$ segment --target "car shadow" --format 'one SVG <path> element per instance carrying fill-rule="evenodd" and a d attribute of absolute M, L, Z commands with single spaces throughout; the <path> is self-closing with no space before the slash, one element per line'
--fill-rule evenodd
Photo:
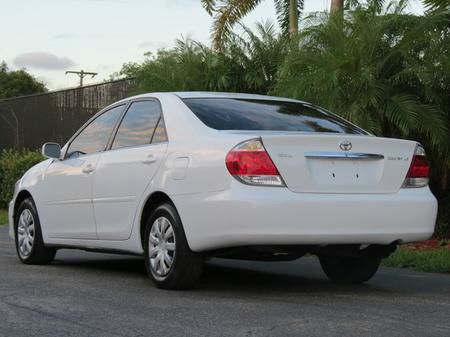
<path fill-rule="evenodd" d="M 271 293 L 322 293 L 327 292 L 344 294 L 348 293 L 355 294 L 364 294 L 385 293 L 389 291 L 370 284 L 354 285 L 337 284 L 330 281 L 323 275 L 318 264 L 311 257 L 307 263 L 289 262 L 260 262 L 214 259 L 205 264 L 204 273 L 196 286 L 190 291 L 199 292 L 237 292 L 255 296 Z M 99 259 L 91 258 L 85 259 L 72 257 L 67 259 L 63 256 L 54 260 L 52 266 L 59 268 L 75 268 L 95 273 L 127 274 L 131 277 L 147 277 L 143 259 L 139 257 L 104 255 Z"/>
<path fill-rule="evenodd" d="M 262 263 L 258 262 L 248 262 L 240 263 L 235 265 L 231 262 L 221 262 L 208 263 L 199 284 L 198 289 L 210 291 L 244 292 L 257 296 L 272 293 L 280 294 L 285 293 L 291 294 L 296 293 L 337 293 L 344 294 L 348 293 L 355 294 L 363 294 L 386 293 L 384 289 L 374 286 L 369 283 L 365 284 L 338 284 L 330 281 L 323 275 L 319 265 L 315 265 L 311 262 L 306 265 L 293 262 L 289 263 L 285 263 L 281 266 L 277 266 L 277 262 Z"/>
<path fill-rule="evenodd" d="M 60 268 L 77 268 L 86 271 L 98 271 L 117 274 L 120 273 L 124 274 L 145 276 L 146 272 L 143 258 L 139 257 L 121 256 L 110 254 L 112 255 L 104 255 L 100 258 L 76 258 L 72 257 L 68 258 L 57 256 L 51 265 Z"/>

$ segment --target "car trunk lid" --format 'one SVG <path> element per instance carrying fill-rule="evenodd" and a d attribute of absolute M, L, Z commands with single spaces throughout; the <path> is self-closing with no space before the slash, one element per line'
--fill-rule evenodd
<path fill-rule="evenodd" d="M 268 133 L 261 136 L 263 144 L 279 171 L 288 188 L 294 192 L 329 193 L 395 193 L 400 189 L 407 173 L 417 142 L 395 139 L 381 138 L 363 135 L 325 134 L 274 134 Z"/>

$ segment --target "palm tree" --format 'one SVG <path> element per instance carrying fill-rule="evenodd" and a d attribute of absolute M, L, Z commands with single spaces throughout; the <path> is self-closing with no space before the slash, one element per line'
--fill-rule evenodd
<path fill-rule="evenodd" d="M 304 29 L 299 36 L 300 48 L 292 49 L 280 71 L 280 76 L 274 94 L 304 99 L 329 108 L 377 135 L 428 139 L 427 143 L 442 147 L 448 140 L 448 123 L 441 99 L 446 88 L 441 88 L 442 77 L 449 73 L 450 60 L 447 54 L 449 33 L 443 28 L 436 28 L 447 18 L 441 14 L 431 15 L 424 17 L 403 14 L 404 3 L 400 2 L 400 6 L 390 5 L 382 15 L 378 15 L 377 7 L 358 8 L 351 12 L 346 19 L 339 16 L 323 16 L 318 18 L 319 24 Z"/>
<path fill-rule="evenodd" d="M 435 9 L 446 9 L 444 8 L 450 9 L 450 2 L 447 0 L 423 0 L 424 5 L 428 8 Z"/>
<path fill-rule="evenodd" d="M 330 14 L 333 15 L 337 13 L 342 12 L 344 8 L 344 0 L 331 0 L 330 9 Z"/>
<path fill-rule="evenodd" d="M 255 8 L 262 0 L 201 0 L 203 6 L 210 15 L 214 16 L 213 31 L 213 43 L 215 48 L 219 50 L 223 50 L 224 41 L 229 37 L 233 27 L 236 23 Z M 298 34 L 298 25 L 299 17 L 303 9 L 304 4 L 304 0 L 274 0 L 277 17 L 282 29 L 283 33 L 293 35 Z"/>
<path fill-rule="evenodd" d="M 122 69 L 120 75 L 136 78 L 137 87 L 135 93 L 158 91 L 201 90 L 218 91 L 247 92 L 265 94 L 275 86 L 278 70 L 288 51 L 289 41 L 285 36 L 281 36 L 275 24 L 269 21 L 257 23 L 253 31 L 242 25 L 242 34 L 231 33 L 225 43 L 223 50 L 219 52 L 202 43 L 188 39 L 176 40 L 174 48 L 160 50 L 155 54 L 147 53 L 147 59 L 141 64 L 133 63 L 125 64 Z"/>

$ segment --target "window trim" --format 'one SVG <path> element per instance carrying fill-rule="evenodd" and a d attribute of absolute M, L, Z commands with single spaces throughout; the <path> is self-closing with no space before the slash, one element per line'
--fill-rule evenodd
<path fill-rule="evenodd" d="M 70 159 L 67 156 L 71 145 L 74 140 L 93 122 L 102 115 L 113 109 L 123 106 L 124 107 L 122 112 L 118 119 L 115 123 L 110 134 L 107 142 L 104 149 L 100 151 L 94 153 L 83 155 L 88 157 L 89 155 L 101 153 L 107 150 L 112 136 L 117 126 L 119 121 L 121 121 L 130 104 L 130 101 L 126 101 L 124 102 L 117 103 L 108 106 L 102 109 L 93 116 L 86 121 L 75 133 L 69 140 L 66 144 L 66 148 L 64 153 L 63 160 Z"/>
<path fill-rule="evenodd" d="M 128 149 L 145 146 L 161 144 L 165 144 L 169 142 L 169 139 L 167 131 L 166 124 L 165 125 L 165 129 L 167 138 L 167 142 L 152 143 L 156 128 L 161 118 L 164 118 L 164 115 L 161 103 L 158 98 L 152 97 L 145 97 L 141 98 L 131 99 L 128 103 L 124 113 L 122 114 L 113 130 L 112 136 L 109 141 L 105 151 L 114 151 Z M 160 111 L 160 115 L 156 123 L 151 136 L 149 143 L 145 144 L 134 145 L 125 147 L 121 147 L 113 149 L 112 146 L 116 138 L 119 129 L 122 122 L 133 103 L 140 102 L 144 101 L 156 102 L 159 106 Z"/>
<path fill-rule="evenodd" d="M 154 144 L 161 144 L 168 143 L 168 137 L 166 125 L 163 113 L 161 109 L 161 114 L 155 126 L 151 139 L 149 144 L 151 145 Z M 163 142 L 153 143 L 154 135 L 155 137 L 156 130 L 158 126 L 161 121 L 162 119 L 164 123 L 164 128 L 167 140 Z"/>

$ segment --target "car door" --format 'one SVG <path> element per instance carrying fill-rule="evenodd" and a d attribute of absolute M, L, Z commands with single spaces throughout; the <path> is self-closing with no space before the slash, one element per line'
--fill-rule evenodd
<path fill-rule="evenodd" d="M 97 237 L 92 202 L 92 189 L 93 179 L 101 152 L 105 150 L 113 130 L 123 111 L 125 105 L 120 105 L 106 111 L 87 124 L 70 143 L 63 160 L 54 160 L 46 171 L 43 184 L 45 191 L 41 194 L 44 201 L 41 213 L 46 226 L 48 236 L 52 238 L 81 239 L 96 239 Z"/>
<path fill-rule="evenodd" d="M 109 240 L 125 240 L 130 236 L 139 203 L 146 188 L 151 181 L 159 166 L 165 154 L 167 147 L 167 135 L 160 105 L 158 100 L 136 100 L 130 105 L 119 126 L 109 151 L 102 153 L 98 162 L 93 187 L 93 203 L 98 235 L 98 239 Z"/>

